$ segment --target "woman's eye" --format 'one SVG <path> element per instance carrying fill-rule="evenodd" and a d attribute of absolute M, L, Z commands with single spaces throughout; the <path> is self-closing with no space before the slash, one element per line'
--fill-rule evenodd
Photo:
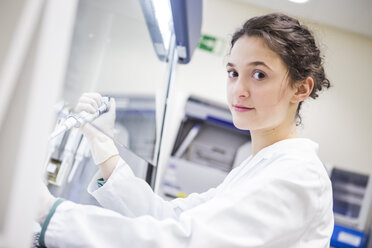
<path fill-rule="evenodd" d="M 263 80 L 266 76 L 264 73 L 257 71 L 253 73 L 253 77 L 257 80 Z"/>
<path fill-rule="evenodd" d="M 228 71 L 228 76 L 229 78 L 233 78 L 238 76 L 238 73 L 236 71 L 232 70 L 233 71 Z"/>

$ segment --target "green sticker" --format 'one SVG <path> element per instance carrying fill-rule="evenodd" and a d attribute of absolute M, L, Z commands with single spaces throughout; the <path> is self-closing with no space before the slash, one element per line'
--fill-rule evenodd
<path fill-rule="evenodd" d="M 199 48 L 203 50 L 205 50 L 209 52 L 213 52 L 215 50 L 217 42 L 217 38 L 207 35 L 202 35 L 200 40 L 199 43 Z"/>
<path fill-rule="evenodd" d="M 199 49 L 215 54 L 216 55 L 222 55 L 225 49 L 225 40 L 221 38 L 213 37 L 215 36 L 207 35 L 203 34 L 200 39 L 199 43 L 198 44 Z"/>

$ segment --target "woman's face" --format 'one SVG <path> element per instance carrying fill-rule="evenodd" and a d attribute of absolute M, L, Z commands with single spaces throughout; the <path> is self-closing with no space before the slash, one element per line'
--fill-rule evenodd
<path fill-rule="evenodd" d="M 295 90 L 289 86 L 289 79 L 287 76 L 287 68 L 281 59 L 278 54 L 269 49 L 262 39 L 257 37 L 250 37 L 245 35 L 238 39 L 234 45 L 229 56 L 227 66 L 228 81 L 227 82 L 227 96 L 228 102 L 232 115 L 234 124 L 237 128 L 245 130 L 256 130 L 271 129 L 276 127 L 290 118 L 294 121 L 295 112 L 296 108 L 292 106 L 290 101 L 294 94 Z"/>

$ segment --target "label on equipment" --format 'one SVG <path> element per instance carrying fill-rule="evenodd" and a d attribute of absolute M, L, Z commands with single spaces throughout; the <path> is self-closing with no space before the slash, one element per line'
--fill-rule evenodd
<path fill-rule="evenodd" d="M 345 232 L 341 231 L 338 236 L 338 241 L 352 245 L 356 247 L 360 247 L 359 246 L 361 242 L 361 238 L 362 237 L 358 236 Z"/>

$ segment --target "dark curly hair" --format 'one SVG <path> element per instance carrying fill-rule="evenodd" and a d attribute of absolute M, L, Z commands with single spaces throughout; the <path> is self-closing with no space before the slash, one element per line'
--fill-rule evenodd
<path fill-rule="evenodd" d="M 314 87 L 310 95 L 314 99 L 318 97 L 318 91 L 330 87 L 330 82 L 326 77 L 323 65 L 323 59 L 317 46 L 314 38 L 309 29 L 305 26 L 300 24 L 298 20 L 283 14 L 276 13 L 265 15 L 252 18 L 245 22 L 242 28 L 241 28 L 234 33 L 231 42 L 231 49 L 239 38 L 245 35 L 250 36 L 261 37 L 268 47 L 279 55 L 287 67 L 291 86 L 306 79 L 307 77 L 311 77 L 314 81 Z M 301 124 L 301 117 L 299 114 L 302 102 L 300 102 L 296 112 L 296 116 L 299 120 L 298 124 Z"/>

